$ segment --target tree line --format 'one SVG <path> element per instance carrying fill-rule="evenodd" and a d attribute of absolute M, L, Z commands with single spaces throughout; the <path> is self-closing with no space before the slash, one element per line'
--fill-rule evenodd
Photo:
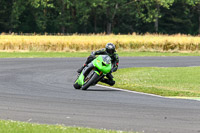
<path fill-rule="evenodd" d="M 135 32 L 138 33 L 147 33 L 145 32 L 153 33 L 174 34 L 178 33 L 189 34 L 195 35 L 200 34 L 200 0 L 0 0 L 0 33 L 3 32 L 9 33 L 13 32 L 20 33 L 46 33 L 94 33 L 103 33 L 126 34 Z"/>

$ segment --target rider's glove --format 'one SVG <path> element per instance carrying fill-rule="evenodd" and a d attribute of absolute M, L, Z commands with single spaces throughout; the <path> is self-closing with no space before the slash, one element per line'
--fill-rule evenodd
<path fill-rule="evenodd" d="M 120 63 L 117 62 L 112 69 L 111 72 L 116 72 L 118 68 L 118 64 Z"/>
<path fill-rule="evenodd" d="M 117 67 L 115 67 L 110 71 L 113 72 L 117 71 Z"/>

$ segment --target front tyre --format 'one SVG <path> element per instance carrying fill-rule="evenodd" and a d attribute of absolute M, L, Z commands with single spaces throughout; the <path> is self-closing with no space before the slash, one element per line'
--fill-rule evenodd
<path fill-rule="evenodd" d="M 82 87 L 77 83 L 79 82 L 75 83 L 73 84 L 75 85 L 73 85 L 75 89 L 80 89 Z"/>
<path fill-rule="evenodd" d="M 92 76 L 89 80 L 90 81 L 88 81 L 82 86 L 82 90 L 87 90 L 89 86 L 91 86 L 94 82 L 95 84 L 96 78 L 97 80 L 99 76 L 95 71 L 94 74 Z"/>
<path fill-rule="evenodd" d="M 74 88 L 76 89 L 80 89 L 82 87 L 77 83 L 79 82 L 76 82 L 78 78 L 80 75 L 81 74 L 78 74 L 76 79 L 73 85 Z"/>

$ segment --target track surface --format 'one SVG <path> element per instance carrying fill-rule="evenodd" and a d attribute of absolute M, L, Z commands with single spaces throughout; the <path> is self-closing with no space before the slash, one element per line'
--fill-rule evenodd
<path fill-rule="evenodd" d="M 4 59 L 0 58 L 0 119 L 8 119 L 32 122 L 52 124 L 64 124 L 68 126 L 80 126 L 96 128 L 102 128 L 127 131 L 135 131 L 151 133 L 155 133 L 159 132 L 164 133 L 200 133 L 200 101 L 163 98 L 112 90 L 95 86 L 86 91 L 77 90 L 73 89 L 72 84 L 76 75 L 76 71 L 85 60 L 85 58 L 41 58 L 14 59 L 16 58 Z M 165 67 L 175 67 L 200 66 L 200 57 L 124 57 L 120 57 L 120 68 L 129 67 L 148 67 L 152 66 Z"/>

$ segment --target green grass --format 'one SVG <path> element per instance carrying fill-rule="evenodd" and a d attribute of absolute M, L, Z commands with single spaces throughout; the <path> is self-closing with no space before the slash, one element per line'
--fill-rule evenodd
<path fill-rule="evenodd" d="M 115 73 L 113 73 L 114 77 L 115 77 L 116 83 L 114 87 L 131 90 L 135 91 L 148 93 L 155 94 L 163 96 L 169 96 L 190 97 L 200 97 L 200 67 L 184 67 L 164 68 L 151 67 L 147 67 L 145 68 L 130 68 L 120 69 Z"/>
<path fill-rule="evenodd" d="M 46 58 L 51 57 L 56 57 L 54 58 L 58 57 L 60 58 L 61 57 L 86 57 L 91 53 L 89 52 L 0 52 L 0 58 L 40 58 L 44 57 L 44 58 L 48 57 Z"/>
<path fill-rule="evenodd" d="M 85 57 L 89 56 L 91 52 L 0 52 L 0 58 L 34 58 L 51 57 Z M 129 51 L 125 52 L 118 52 L 118 53 L 120 57 L 137 56 L 200 56 L 200 53 L 173 53 L 151 52 L 132 52 Z"/>
<path fill-rule="evenodd" d="M 53 125 L 37 124 L 27 123 L 23 122 L 11 121 L 0 120 L 0 133 L 128 133 L 126 132 L 118 131 L 106 130 L 102 130 L 89 128 L 73 127 L 68 127 L 61 125 Z"/>
<path fill-rule="evenodd" d="M 125 56 L 123 57 L 134 56 L 200 56 L 200 53 L 196 52 L 192 53 L 184 53 L 170 52 L 137 52 L 131 51 L 133 52 L 130 51 L 126 51 L 128 52 L 119 52 L 119 56 Z"/>

